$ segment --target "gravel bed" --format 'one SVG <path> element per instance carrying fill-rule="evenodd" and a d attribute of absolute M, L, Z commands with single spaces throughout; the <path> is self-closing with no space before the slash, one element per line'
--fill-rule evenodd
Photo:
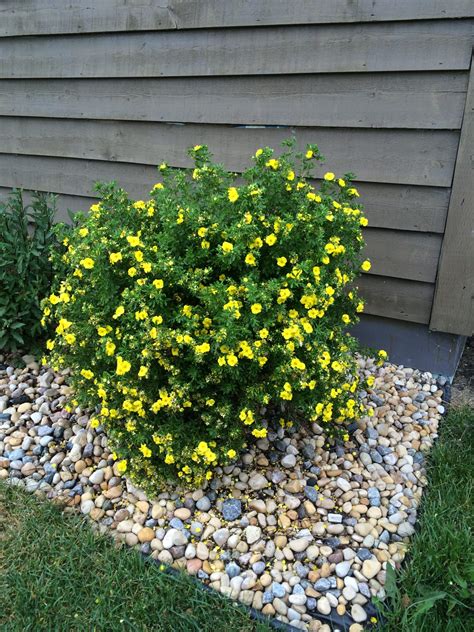
<path fill-rule="evenodd" d="M 350 430 L 350 439 L 346 444 L 329 442 L 318 424 L 305 428 L 275 428 L 240 455 L 235 464 L 217 470 L 215 478 L 204 488 L 188 492 L 162 493 L 151 499 L 117 472 L 103 428 L 91 429 L 88 415 L 78 409 L 70 414 L 63 408 L 71 390 L 67 383 L 67 372 L 56 374 L 48 367 L 40 367 L 32 356 L 23 356 L 25 368 L 14 368 L 0 355 L 0 477 L 85 513 L 98 529 L 166 564 L 180 567 L 227 596 L 302 630 L 329 632 L 330 626 L 316 618 L 321 615 L 347 616 L 351 632 L 361 631 L 372 622 L 372 596 L 383 598 L 387 563 L 398 566 L 405 557 L 414 530 L 423 487 L 426 483 L 425 456 L 436 437 L 442 408 L 442 389 L 431 374 L 387 363 L 378 368 L 372 359 L 359 359 L 360 373 L 375 376 L 375 385 L 361 396 L 373 410 L 375 414 L 361 418 Z"/>

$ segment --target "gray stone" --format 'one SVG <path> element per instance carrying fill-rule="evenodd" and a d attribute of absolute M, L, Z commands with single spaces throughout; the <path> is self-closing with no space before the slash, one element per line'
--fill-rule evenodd
<path fill-rule="evenodd" d="M 286 468 L 291 469 L 289 468 L 294 468 L 296 464 L 296 459 L 295 455 L 291 454 L 286 454 L 281 460 L 281 465 Z"/>
<path fill-rule="evenodd" d="M 274 598 L 275 597 L 280 598 L 280 599 L 285 597 L 286 593 L 286 591 L 284 587 L 279 583 L 274 581 L 271 585 L 271 592 Z"/>
<path fill-rule="evenodd" d="M 43 426 L 38 426 L 36 429 L 37 436 L 42 437 L 49 435 L 53 432 L 53 430 L 50 426 L 46 425 L 41 425 Z"/>
<path fill-rule="evenodd" d="M 211 502 L 207 496 L 203 496 L 203 497 L 199 499 L 196 503 L 196 506 L 199 511 L 206 512 L 209 510 L 211 506 Z"/>
<path fill-rule="evenodd" d="M 323 592 L 328 591 L 331 587 L 331 582 L 326 578 L 322 578 L 318 580 L 317 580 L 314 585 L 314 589 L 319 592 Z"/>
<path fill-rule="evenodd" d="M 241 516 L 242 512 L 242 504 L 240 500 L 236 499 L 228 499 L 223 502 L 222 507 L 222 515 L 226 521 L 232 521 L 237 520 Z"/>
<path fill-rule="evenodd" d="M 251 489 L 255 491 L 257 491 L 266 488 L 268 485 L 268 480 L 262 474 L 258 473 L 256 473 L 249 479 L 248 484 Z"/>
<path fill-rule="evenodd" d="M 226 528 L 222 528 L 220 529 L 219 529 L 213 533 L 212 537 L 218 546 L 223 547 L 226 543 L 229 537 L 230 533 L 228 529 Z"/>
<path fill-rule="evenodd" d="M 375 507 L 379 507 L 381 503 L 381 498 L 379 490 L 375 487 L 369 487 L 367 494 L 369 501 L 371 506 Z"/>
<path fill-rule="evenodd" d="M 225 570 L 230 579 L 239 575 L 241 571 L 241 567 L 233 561 L 226 565 Z"/>

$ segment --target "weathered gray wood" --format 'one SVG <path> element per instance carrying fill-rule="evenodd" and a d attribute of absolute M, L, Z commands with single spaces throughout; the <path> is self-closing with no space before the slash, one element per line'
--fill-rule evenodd
<path fill-rule="evenodd" d="M 3 153 L 13 153 L 116 161 L 156 165 L 165 160 L 172 166 L 189 167 L 192 163 L 185 150 L 196 143 L 207 144 L 217 160 L 233 171 L 241 171 L 251 164 L 251 157 L 259 146 L 266 145 L 278 148 L 280 142 L 292 134 L 292 129 L 231 127 L 211 125 L 173 125 L 158 123 L 49 119 L 2 117 L 0 121 L 0 146 Z M 320 174 L 329 169 L 340 174 L 356 169 L 358 177 L 361 181 L 411 184 L 448 187 L 451 182 L 459 133 L 452 131 L 379 130 L 362 129 L 295 128 L 294 132 L 301 146 L 308 142 L 317 142 L 322 152 L 328 155 L 327 166 L 318 169 Z"/>
<path fill-rule="evenodd" d="M 442 188 L 367 183 L 357 183 L 357 187 L 360 193 L 360 199 L 365 208 L 365 213 L 369 220 L 369 225 L 375 227 L 427 232 L 440 233 L 444 231 L 449 198 L 449 189 Z"/>
<path fill-rule="evenodd" d="M 467 86 L 468 72 L 430 72 L 424 73 L 359 74 L 270 76 L 139 79 L 27 80 L 5 80 L 0 82 L 0 115 L 58 118 L 77 118 L 199 123 L 284 125 L 308 126 L 436 129 L 456 129 L 460 127 Z"/>
<path fill-rule="evenodd" d="M 105 1 L 77 0 L 69 4 L 62 0 L 4 0 L 0 6 L 0 36 L 93 32 L 200 28 L 290 24 L 319 24 L 326 23 L 388 21 L 468 17 L 474 15 L 472 0 L 347 0 L 223 0 L 161 0 L 160 6 L 153 0 L 110 0 Z"/>
<path fill-rule="evenodd" d="M 47 191 L 63 192 L 65 194 L 85 197 L 93 195 L 93 181 L 109 182 L 115 179 L 135 200 L 146 196 L 157 179 L 157 172 L 155 167 L 132 164 L 42 157 L 0 155 L 0 162 L 3 166 L 2 176 L 7 179 L 2 182 L 10 186 L 20 186 Z M 443 232 L 449 196 L 449 189 L 368 183 L 362 182 L 357 185 L 371 227 L 388 228 L 413 231 L 417 230 L 425 232 Z"/>
<path fill-rule="evenodd" d="M 417 323 L 427 324 L 429 320 L 434 288 L 433 284 L 403 280 L 387 277 L 371 275 L 363 275 L 358 281 L 360 293 L 366 301 L 365 313 L 389 318 Z"/>
<path fill-rule="evenodd" d="M 364 231 L 364 237 L 366 244 L 364 252 L 370 259 L 372 263 L 371 274 L 434 283 L 436 274 L 442 239 L 441 235 L 426 233 L 369 228 Z"/>
<path fill-rule="evenodd" d="M 463 70 L 469 67 L 472 45 L 472 20 L 442 20 L 430 21 L 318 26 L 296 26 L 259 28 L 153 32 L 94 35 L 16 38 L 0 38 L 0 78 L 72 78 L 240 75 L 428 70 Z"/>
<path fill-rule="evenodd" d="M 474 331 L 474 57 L 465 109 L 450 201 L 433 306 L 430 323 L 430 329 L 470 336 Z"/>

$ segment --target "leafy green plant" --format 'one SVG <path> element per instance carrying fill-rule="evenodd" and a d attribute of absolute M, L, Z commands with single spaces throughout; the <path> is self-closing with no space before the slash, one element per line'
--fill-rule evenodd
<path fill-rule="evenodd" d="M 17 189 L 13 191 L 7 200 L 0 204 L 0 349 L 14 351 L 20 348 L 27 348 L 42 333 L 40 301 L 49 293 L 52 277 L 52 266 L 50 260 L 50 252 L 55 240 L 53 229 L 53 220 L 55 212 L 55 197 L 42 193 L 33 193 L 31 204 L 25 204 L 22 191 Z"/>
<path fill-rule="evenodd" d="M 149 200 L 133 201 L 114 184 L 99 186 L 102 199 L 64 241 L 66 251 L 60 261 L 66 268 L 65 277 L 56 280 L 53 294 L 44 302 L 45 316 L 57 330 L 55 338 L 47 342 L 53 365 L 71 367 L 79 404 L 99 410 L 95 424 L 104 423 L 122 465 L 138 482 L 152 486 L 163 479 L 178 478 L 190 485 L 211 477 L 215 465 L 229 463 L 249 437 L 266 437 L 270 413 L 283 426 L 304 420 L 321 421 L 330 433 L 345 434 L 345 424 L 362 413 L 357 396 L 359 381 L 354 353 L 356 342 L 345 331 L 364 307 L 350 283 L 371 264 L 361 259 L 361 226 L 368 224 L 357 203 L 358 193 L 347 178 L 327 172 L 318 191 L 307 180 L 320 156 L 317 145 L 308 145 L 304 153 L 295 153 L 290 140 L 286 151 L 276 159 L 272 148 L 258 149 L 239 186 L 236 175 L 213 163 L 207 147 L 199 145 L 188 151 L 196 164 L 193 170 L 177 170 L 161 164 L 162 181 L 154 186 Z"/>

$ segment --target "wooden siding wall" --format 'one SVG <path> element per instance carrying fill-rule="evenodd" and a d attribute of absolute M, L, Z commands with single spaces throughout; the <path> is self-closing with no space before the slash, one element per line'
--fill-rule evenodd
<path fill-rule="evenodd" d="M 429 323 L 465 104 L 472 53 L 474 4 L 471 0 L 241 0 L 167 0 L 157 7 L 154 0 L 111 0 L 107 2 L 48 0 L 4 0 L 0 5 L 0 196 L 15 186 L 58 193 L 60 208 L 83 209 L 92 202 L 94 180 L 117 180 L 134 196 L 143 197 L 156 179 L 155 165 L 164 160 L 176 167 L 190 166 L 184 148 L 197 143 L 208 144 L 217 159 L 235 171 L 245 168 L 253 151 L 265 144 L 276 146 L 293 132 L 300 143 L 317 142 L 327 159 L 325 170 L 358 172 L 358 187 L 371 225 L 365 232 L 367 255 L 373 259 L 373 268 L 359 282 L 370 314 L 423 324 Z"/>

